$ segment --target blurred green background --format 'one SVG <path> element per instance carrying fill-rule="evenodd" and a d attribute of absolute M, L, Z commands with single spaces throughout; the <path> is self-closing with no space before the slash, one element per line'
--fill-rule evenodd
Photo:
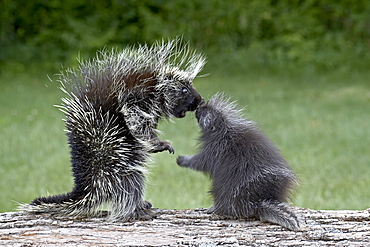
<path fill-rule="evenodd" d="M 77 58 L 86 59 L 94 57 L 97 50 L 115 47 L 119 48 L 140 43 L 152 43 L 159 39 L 179 36 L 208 57 L 208 63 L 201 74 L 206 76 L 195 79 L 194 84 L 203 97 L 208 98 L 216 92 L 223 91 L 243 107 L 248 118 L 255 121 L 280 149 L 301 180 L 293 198 L 293 205 L 317 209 L 364 209 L 370 207 L 370 49 L 370 1 L 266 0 L 233 1 L 211 0 L 146 1 L 46 0 L 21 1 L 17 0 L 0 0 L 0 187 L 0 212 L 15 210 L 17 202 L 27 203 L 37 196 L 69 192 L 74 182 L 70 172 L 69 151 L 64 131 L 63 114 L 53 106 L 61 103 L 62 92 L 58 89 L 58 74 L 61 69 L 77 66 Z M 177 155 L 196 153 L 198 128 L 192 112 L 185 118 L 172 122 L 162 121 L 158 127 L 163 131 L 161 138 L 172 141 L 177 154 L 160 153 L 153 156 L 146 197 L 156 208 L 193 208 L 211 206 L 211 199 L 207 193 L 210 183 L 206 175 L 178 167 L 175 162 Z"/>

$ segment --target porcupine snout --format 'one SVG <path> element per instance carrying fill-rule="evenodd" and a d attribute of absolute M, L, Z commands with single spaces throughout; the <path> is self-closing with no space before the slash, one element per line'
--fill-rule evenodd
<path fill-rule="evenodd" d="M 203 99 L 205 98 L 201 98 L 201 100 L 198 106 L 199 107 L 201 107 L 205 105 L 206 103 L 207 102 Z"/>
<path fill-rule="evenodd" d="M 203 98 L 198 99 L 197 97 L 195 100 L 194 98 L 194 101 L 190 104 L 189 109 L 191 111 L 195 111 L 201 104 L 205 102 Z"/>
<path fill-rule="evenodd" d="M 201 96 L 196 90 L 192 88 L 191 90 L 194 96 L 195 96 L 193 101 L 190 105 L 189 110 L 191 111 L 195 111 L 201 104 L 205 103 L 205 101 Z"/>

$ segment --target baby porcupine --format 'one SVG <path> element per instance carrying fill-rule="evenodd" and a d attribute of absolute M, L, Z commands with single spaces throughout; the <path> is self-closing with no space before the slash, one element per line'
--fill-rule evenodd
<path fill-rule="evenodd" d="M 243 217 L 255 217 L 261 220 L 278 224 L 292 230 L 298 230 L 300 226 L 299 220 L 284 202 L 287 200 L 293 185 L 297 182 L 296 177 L 278 150 L 264 134 L 258 130 L 254 123 L 245 119 L 241 115 L 241 110 L 233 103 L 220 94 L 216 94 L 206 103 L 202 103 L 195 112 L 202 133 L 200 138 L 201 146 L 200 152 L 193 156 L 179 156 L 177 160 L 178 165 L 207 173 L 213 180 L 212 187 L 210 192 L 215 204 L 207 211 L 221 215 Z"/>
<path fill-rule="evenodd" d="M 159 42 L 151 46 L 146 45 L 125 48 L 121 51 L 101 52 L 92 61 L 82 62 L 77 70 L 68 70 L 60 75 L 61 88 L 68 97 L 63 99 L 63 104 L 60 108 L 66 115 L 65 119 L 71 154 L 72 170 L 74 178 L 74 189 L 66 194 L 37 198 L 27 205 L 22 205 L 20 209 L 35 213 L 51 213 L 63 216 L 94 216 L 100 214 L 99 207 L 106 205 L 110 206 L 109 218 L 113 220 L 127 220 L 150 217 L 149 209 L 151 204 L 143 200 L 145 167 L 149 154 L 153 152 L 174 151 L 168 142 L 159 140 L 156 129 L 158 121 L 161 117 L 184 117 L 187 111 L 195 111 L 202 98 L 192 86 L 192 82 L 205 63 L 204 57 L 190 49 L 188 45 L 181 46 L 179 39 Z"/>

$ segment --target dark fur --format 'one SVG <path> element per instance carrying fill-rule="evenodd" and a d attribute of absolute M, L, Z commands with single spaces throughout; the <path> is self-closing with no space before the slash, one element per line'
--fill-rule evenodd
<path fill-rule="evenodd" d="M 98 209 L 102 205 L 107 204 L 112 207 L 110 217 L 114 219 L 127 220 L 143 217 L 147 218 L 151 204 L 143 200 L 145 173 L 145 165 L 150 153 L 168 150 L 171 154 L 175 151 L 168 142 L 158 139 L 156 127 L 160 118 L 165 117 L 184 117 L 187 111 L 194 111 L 202 99 L 191 83 L 194 78 L 204 64 L 202 56 L 182 50 L 178 47 L 178 41 L 174 40 L 167 43 L 157 44 L 151 47 L 141 46 L 137 48 L 128 48 L 120 52 L 103 53 L 94 60 L 82 63 L 78 70 L 69 70 L 61 75 L 62 89 L 68 97 L 63 100 L 63 104 L 60 108 L 66 115 L 65 119 L 71 154 L 72 170 L 74 178 L 74 187 L 72 191 L 66 194 L 36 198 L 29 205 L 25 205 L 22 209 L 32 212 L 50 212 L 62 215 L 86 215 L 91 216 L 99 213 Z M 178 58 L 182 59 L 179 64 L 172 60 Z"/>
<path fill-rule="evenodd" d="M 202 144 L 201 151 L 193 156 L 180 156 L 177 160 L 178 165 L 207 173 L 213 180 L 212 188 L 210 192 L 214 200 L 214 206 L 208 211 L 221 215 L 243 217 L 256 217 L 262 220 L 279 224 L 290 229 L 296 230 L 300 228 L 298 219 L 285 203 L 293 186 L 296 182 L 296 178 L 279 151 L 263 133 L 257 129 L 253 123 L 242 118 L 240 112 L 233 103 L 226 100 L 220 95 L 215 95 L 208 103 L 200 105 L 195 113 L 202 131 L 200 139 Z"/>

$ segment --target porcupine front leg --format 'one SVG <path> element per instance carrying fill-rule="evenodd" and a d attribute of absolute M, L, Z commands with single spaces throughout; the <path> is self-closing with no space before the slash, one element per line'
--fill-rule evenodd
<path fill-rule="evenodd" d="M 195 154 L 197 155 L 187 155 L 179 156 L 176 161 L 179 166 L 192 169 L 195 170 L 207 173 L 210 173 L 209 166 L 206 159 L 205 161 L 200 154 Z"/>
<path fill-rule="evenodd" d="M 169 141 L 160 140 L 158 136 L 157 137 L 156 123 L 153 129 L 151 129 L 150 142 L 152 143 L 152 147 L 150 151 L 151 153 L 155 153 L 162 152 L 168 150 L 170 154 L 174 154 L 175 151 Z"/>
<path fill-rule="evenodd" d="M 155 153 L 162 152 L 168 150 L 172 154 L 174 153 L 174 149 L 168 141 L 160 140 L 157 134 L 157 126 L 159 118 L 151 116 L 143 110 L 137 107 L 132 107 L 134 106 L 128 107 L 124 106 L 121 111 L 125 116 L 128 127 L 133 135 L 138 138 L 148 143 L 150 146 L 149 153 Z"/>
<path fill-rule="evenodd" d="M 157 138 L 155 145 L 150 151 L 153 153 L 162 152 L 167 150 L 170 152 L 168 153 L 174 154 L 174 149 L 168 141 L 160 140 Z"/>
<path fill-rule="evenodd" d="M 182 155 L 184 156 L 179 156 L 176 161 L 179 166 L 193 169 L 195 168 L 191 167 L 191 161 L 194 156 L 188 155 Z"/>

